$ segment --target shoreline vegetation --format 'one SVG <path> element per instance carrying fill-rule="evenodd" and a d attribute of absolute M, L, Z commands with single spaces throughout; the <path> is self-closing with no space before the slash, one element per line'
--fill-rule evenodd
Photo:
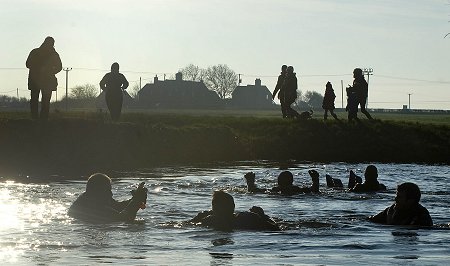
<path fill-rule="evenodd" d="M 87 175 L 93 172 L 127 171 L 167 165 L 264 160 L 277 161 L 281 164 L 291 161 L 336 162 L 373 162 L 396 163 L 449 164 L 450 146 L 450 123 L 428 123 L 423 121 L 409 122 L 398 120 L 371 120 L 361 119 L 361 123 L 350 123 L 345 119 L 338 121 L 331 120 L 323 121 L 317 113 L 313 119 L 304 121 L 280 119 L 280 117 L 264 115 L 220 115 L 213 113 L 201 113 L 196 115 L 179 109 L 178 113 L 124 113 L 119 123 L 113 123 L 105 112 L 79 112 L 50 114 L 50 120 L 44 123 L 27 118 L 28 113 L 0 113 L 0 175 L 26 176 L 47 175 Z M 340 118 L 344 117 L 344 113 L 338 114 Z"/>

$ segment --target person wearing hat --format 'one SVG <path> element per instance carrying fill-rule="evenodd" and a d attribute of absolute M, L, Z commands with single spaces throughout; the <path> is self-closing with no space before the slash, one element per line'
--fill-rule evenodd
<path fill-rule="evenodd" d="M 111 179 L 106 175 L 102 173 L 95 173 L 89 177 L 86 186 L 86 191 L 81 194 L 73 203 L 68 210 L 68 216 L 84 221 L 98 223 L 124 221 L 130 222 L 134 220 L 139 209 L 145 209 L 146 205 L 148 189 L 144 187 L 144 182 L 140 183 L 137 189 L 131 191 L 132 198 L 128 200 L 120 202 L 114 199 L 113 196 L 111 184 Z"/>
<path fill-rule="evenodd" d="M 28 81 L 28 88 L 31 92 L 30 106 L 32 119 L 36 119 L 47 120 L 49 115 L 50 103 L 52 91 L 56 91 L 58 83 L 55 75 L 62 70 L 62 65 L 60 57 L 54 47 L 55 40 L 50 36 L 45 38 L 45 39 L 41 46 L 32 50 L 29 55 L 26 61 L 26 66 L 29 70 Z M 41 93 L 41 109 L 40 114 L 38 109 L 39 105 L 39 96 Z"/>

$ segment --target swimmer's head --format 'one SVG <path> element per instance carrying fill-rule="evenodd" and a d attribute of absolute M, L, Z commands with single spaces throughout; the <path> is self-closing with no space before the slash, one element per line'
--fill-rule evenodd
<path fill-rule="evenodd" d="M 244 177 L 246 180 L 247 184 L 254 184 L 255 182 L 255 173 L 251 172 L 249 172 L 245 174 Z"/>
<path fill-rule="evenodd" d="M 277 180 L 280 187 L 285 187 L 292 186 L 293 182 L 293 174 L 289 171 L 284 171 L 280 173 Z"/>
<path fill-rule="evenodd" d="M 378 172 L 376 166 L 372 165 L 368 165 L 365 171 L 364 177 L 365 175 L 365 180 L 368 182 L 372 182 L 377 181 L 378 176 Z"/>
<path fill-rule="evenodd" d="M 219 215 L 229 215 L 234 213 L 235 205 L 233 197 L 229 194 L 223 191 L 216 191 L 213 193 L 212 204 L 212 210 L 214 214 Z"/>
<path fill-rule="evenodd" d="M 407 182 L 399 185 L 398 184 L 397 191 L 397 196 L 399 193 L 403 193 L 405 197 L 406 200 L 411 200 L 415 202 L 415 203 L 419 203 L 421 197 L 421 193 L 419 188 L 415 183 Z"/>
<path fill-rule="evenodd" d="M 92 175 L 91 175 L 88 179 L 86 187 L 86 193 L 89 195 L 99 197 L 111 197 L 112 195 L 111 179 L 106 175 L 101 173 L 96 173 Z"/>

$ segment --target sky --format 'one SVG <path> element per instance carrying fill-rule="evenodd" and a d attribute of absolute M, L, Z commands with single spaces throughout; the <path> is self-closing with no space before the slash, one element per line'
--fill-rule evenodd
<path fill-rule="evenodd" d="M 439 109 L 450 110 L 450 36 L 444 37 L 450 30 L 450 0 L 375 0 L 371 1 L 349 0 L 101 0 L 1 0 L 0 17 L 0 95 L 28 97 L 26 59 L 32 49 L 40 46 L 46 36 L 54 37 L 56 50 L 60 55 L 64 68 L 72 68 L 68 73 L 68 88 L 86 84 L 98 84 L 113 62 L 118 62 L 122 73 L 128 78 L 131 87 L 153 81 L 154 76 L 170 78 L 180 69 L 190 64 L 205 68 L 212 65 L 225 64 L 242 76 L 242 85 L 254 84 L 256 77 L 273 92 L 281 65 L 293 65 L 297 75 L 299 88 L 302 92 L 315 91 L 324 94 L 326 81 L 332 82 L 336 95 L 336 107 L 342 107 L 342 88 L 352 83 L 353 68 L 372 68 L 373 72 L 369 79 L 369 108 L 399 108 L 410 103 L 412 109 Z M 66 93 L 66 72 L 62 71 L 57 76 L 59 85 L 57 95 L 53 93 L 52 101 L 59 99 Z"/>

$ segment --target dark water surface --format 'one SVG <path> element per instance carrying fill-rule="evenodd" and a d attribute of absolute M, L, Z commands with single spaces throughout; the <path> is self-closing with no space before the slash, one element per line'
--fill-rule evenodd
<path fill-rule="evenodd" d="M 387 192 L 375 194 L 358 194 L 326 188 L 324 174 L 328 173 L 347 184 L 348 171 L 353 168 L 361 177 L 367 164 L 350 164 L 338 163 L 319 165 L 311 163 L 295 164 L 289 169 L 294 173 L 296 185 L 310 185 L 310 178 L 306 170 L 317 169 L 321 175 L 321 194 L 284 197 L 273 195 L 246 193 L 243 175 L 249 171 L 255 172 L 258 185 L 262 187 L 274 187 L 280 170 L 266 162 L 244 162 L 234 165 L 216 165 L 212 167 L 180 167 L 151 169 L 125 173 L 106 173 L 116 178 L 113 182 L 114 198 L 123 200 L 130 197 L 129 192 L 136 183 L 145 181 L 149 189 L 149 195 L 147 209 L 138 213 L 138 222 L 132 224 L 118 223 L 102 225 L 85 224 L 67 217 L 67 208 L 85 188 L 85 181 L 63 180 L 56 178 L 30 178 L 27 182 L 11 181 L 0 182 L 0 260 L 3 264 L 34 265 L 89 265 L 99 263 L 109 263 L 127 265 L 297 265 L 305 264 L 348 265 L 450 265 L 450 210 L 450 167 L 412 164 L 377 164 L 379 171 L 379 180 L 389 188 Z M 222 188 L 234 196 L 237 210 L 246 210 L 254 205 L 262 206 L 268 214 L 281 222 L 285 230 L 278 232 L 255 232 L 249 231 L 221 232 L 182 223 L 196 215 L 198 211 L 210 209 L 212 191 Z M 407 181 L 417 182 L 422 191 L 422 204 L 428 208 L 436 226 L 431 229 L 419 229 L 378 225 L 368 222 L 365 218 L 382 210 L 393 202 L 396 185 Z M 52 180 L 45 183 L 38 180 Z"/>

